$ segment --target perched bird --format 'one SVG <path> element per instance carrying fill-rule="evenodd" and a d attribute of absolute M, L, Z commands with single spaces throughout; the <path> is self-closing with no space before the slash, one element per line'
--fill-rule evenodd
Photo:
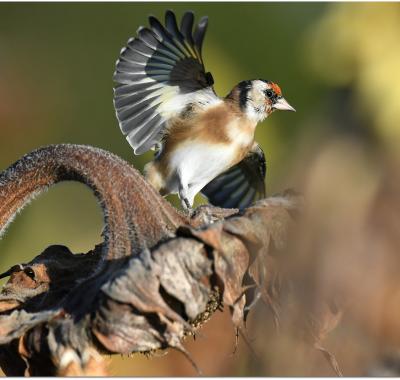
<path fill-rule="evenodd" d="M 275 110 L 294 110 L 283 97 L 279 86 L 271 81 L 258 79 L 239 82 L 225 98 L 218 97 L 213 88 L 214 81 L 211 73 L 205 71 L 202 56 L 202 45 L 209 19 L 204 16 L 193 30 L 194 16 L 192 12 L 185 12 L 179 28 L 173 11 L 166 11 L 164 27 L 153 15 L 149 17 L 150 28 L 140 27 L 137 32 L 137 37 L 129 39 L 126 46 L 121 50 L 113 80 L 118 83 L 114 90 L 114 104 L 120 128 L 136 154 L 140 155 L 153 148 L 156 152 L 154 159 L 145 166 L 145 177 L 162 194 L 178 193 L 183 207 L 188 209 L 192 207 L 195 195 L 200 192 L 206 196 L 211 204 L 221 207 L 245 208 L 255 200 L 265 196 L 264 178 L 266 169 L 263 151 L 254 140 L 255 127 Z"/>

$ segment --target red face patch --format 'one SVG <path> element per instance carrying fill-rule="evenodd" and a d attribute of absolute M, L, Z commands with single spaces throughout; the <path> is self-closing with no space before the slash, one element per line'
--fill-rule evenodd
<path fill-rule="evenodd" d="M 281 96 L 282 94 L 282 92 L 279 86 L 276 84 L 272 82 L 271 81 L 270 85 L 272 89 L 276 94 L 276 95 Z"/>

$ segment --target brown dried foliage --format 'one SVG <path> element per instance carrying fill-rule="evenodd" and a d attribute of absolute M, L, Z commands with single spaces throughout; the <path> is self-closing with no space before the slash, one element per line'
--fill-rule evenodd
<path fill-rule="evenodd" d="M 201 206 L 189 217 L 177 211 L 154 190 L 133 167 L 112 154 L 90 147 L 59 145 L 41 149 L 26 156 L 0 175 L 0 227 L 4 228 L 12 216 L 33 194 L 59 181 L 78 180 L 91 186 L 103 209 L 105 218 L 104 242 L 85 254 L 73 254 L 64 246 L 50 246 L 29 263 L 16 265 L 2 276 L 11 276 L 0 295 L 0 365 L 7 375 L 104 375 L 107 369 L 99 354 L 151 353 L 170 347 L 182 352 L 196 365 L 182 344 L 186 336 L 199 334 L 198 329 L 221 307 L 230 309 L 233 325 L 251 348 L 262 373 L 282 374 L 282 369 L 290 366 L 293 374 L 307 373 L 305 365 L 296 367 L 301 343 L 317 350 L 308 352 L 309 360 L 319 350 L 336 374 L 342 374 L 335 356 L 325 348 L 324 338 L 342 322 L 352 342 L 356 333 L 374 343 L 371 350 L 359 358 L 364 361 L 361 374 L 378 374 L 397 363 L 397 357 L 391 350 L 399 345 L 399 234 L 397 230 L 399 182 L 390 167 L 364 191 L 366 184 L 353 174 L 361 167 L 355 164 L 338 166 L 336 155 L 325 154 L 312 169 L 306 190 L 307 199 L 314 199 L 304 207 L 302 198 L 290 192 L 260 201 L 243 212 Z M 254 325 L 259 317 L 265 334 L 251 341 L 245 325 L 249 312 L 254 309 Z M 347 373 L 353 373 L 350 361 L 358 359 L 337 342 L 335 353 L 346 366 Z M 274 318 L 277 334 L 265 324 L 265 309 L 254 306 L 266 305 Z M 342 185 L 333 197 L 326 179 L 327 173 Z M 378 371 L 380 357 L 385 368 Z M 391 360 L 385 359 L 384 352 L 389 352 Z"/>

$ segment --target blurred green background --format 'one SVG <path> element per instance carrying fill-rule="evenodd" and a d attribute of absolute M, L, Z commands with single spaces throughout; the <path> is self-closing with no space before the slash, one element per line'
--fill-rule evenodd
<path fill-rule="evenodd" d="M 87 144 L 103 148 L 119 155 L 141 170 L 152 154 L 136 157 L 118 129 L 112 102 L 114 65 L 120 50 L 141 24 L 146 26 L 149 13 L 162 19 L 167 8 L 173 9 L 179 18 L 187 8 L 193 10 L 197 17 L 209 15 L 209 27 L 204 44 L 203 55 L 207 70 L 213 73 L 217 93 L 224 97 L 235 84 L 244 79 L 261 78 L 272 80 L 281 86 L 284 96 L 296 108 L 297 113 L 276 112 L 258 127 L 256 137 L 267 155 L 267 192 L 272 194 L 290 187 L 302 187 L 304 170 L 313 154 L 325 144 L 338 138 L 353 143 L 359 144 L 372 154 L 391 152 L 396 156 L 400 134 L 400 77 L 398 73 L 400 65 L 400 5 L 395 3 L 247 3 L 0 3 L 0 170 L 4 169 L 24 154 L 43 145 L 59 143 Z M 86 252 L 99 242 L 102 225 L 101 212 L 89 190 L 80 184 L 67 183 L 56 186 L 29 205 L 10 227 L 0 243 L 0 272 L 19 262 L 28 261 L 50 244 L 65 244 L 74 252 Z M 185 370 L 177 370 L 173 354 L 161 359 L 114 359 L 112 366 L 113 374 L 128 375 L 194 374 L 189 364 Z M 229 358 L 230 341 L 214 354 L 225 358 L 226 366 L 204 372 L 208 375 L 222 375 L 247 374 L 241 354 L 234 359 Z M 219 338 L 209 332 L 207 346 L 227 337 Z"/>

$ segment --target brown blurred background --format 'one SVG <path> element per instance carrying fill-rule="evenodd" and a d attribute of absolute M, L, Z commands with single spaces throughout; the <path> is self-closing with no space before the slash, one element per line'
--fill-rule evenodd
<path fill-rule="evenodd" d="M 267 155 L 267 190 L 270 195 L 291 187 L 305 193 L 306 213 L 285 254 L 296 276 L 306 277 L 310 286 L 298 297 L 317 306 L 319 299 L 334 299 L 343 315 L 342 321 L 323 343 L 336 356 L 345 375 L 390 374 L 400 370 L 400 287 L 398 278 L 400 267 L 400 191 L 399 153 L 400 127 L 400 5 L 395 3 L 97 3 L 32 4 L 0 3 L 0 170 L 4 169 L 24 154 L 40 146 L 57 143 L 90 144 L 114 152 L 141 169 L 151 153 L 136 158 L 118 128 L 112 104 L 112 75 L 119 50 L 140 25 L 146 25 L 149 13 L 162 18 L 166 9 L 173 9 L 180 17 L 185 10 L 192 9 L 198 17 L 208 14 L 210 22 L 203 53 L 207 69 L 213 73 L 217 93 L 223 97 L 240 80 L 255 78 L 270 79 L 280 84 L 285 97 L 296 109 L 297 113 L 275 113 L 257 128 L 256 137 Z M 296 314 L 289 316 L 289 329 L 276 333 L 270 311 L 260 303 L 249 317 L 249 332 L 258 360 L 242 341 L 237 353 L 232 356 L 234 332 L 227 312 L 216 314 L 195 342 L 188 340 L 187 347 L 205 375 L 324 376 L 335 375 L 323 356 L 297 335 Z M 83 185 L 67 183 L 58 185 L 29 205 L 10 227 L 0 243 L 1 272 L 16 263 L 27 261 L 51 244 L 65 244 L 74 252 L 87 252 L 100 240 L 102 217 L 94 197 Z M 181 353 L 171 352 L 166 356 L 148 359 L 140 355 L 110 358 L 112 375 L 196 375 L 193 369 Z"/>

